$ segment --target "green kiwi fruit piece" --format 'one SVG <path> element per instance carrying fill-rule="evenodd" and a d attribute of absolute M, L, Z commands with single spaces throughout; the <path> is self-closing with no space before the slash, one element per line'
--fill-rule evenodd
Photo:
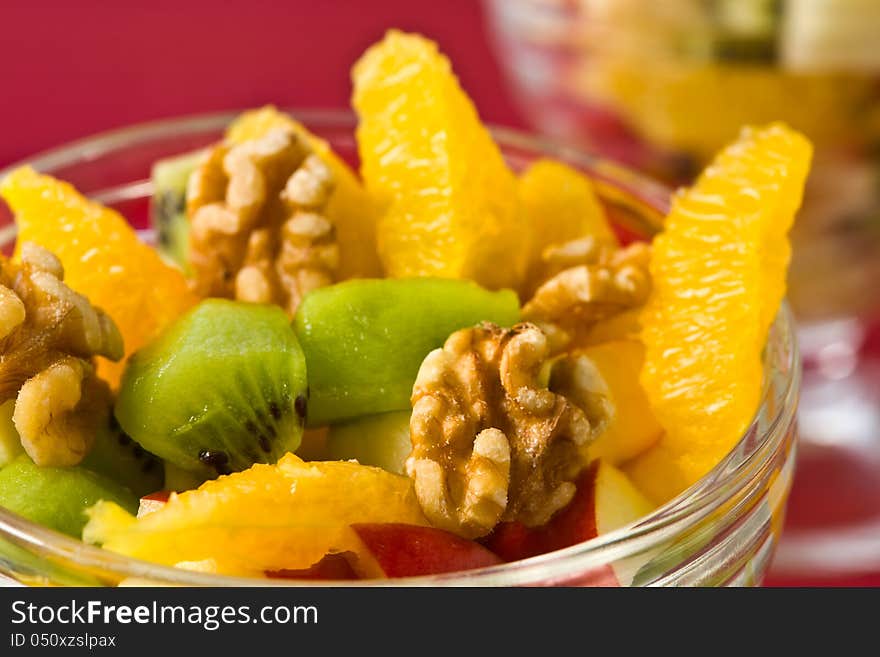
<path fill-rule="evenodd" d="M 84 511 L 100 500 L 112 501 L 134 514 L 138 508 L 138 499 L 129 489 L 110 479 L 80 466 L 61 468 L 37 466 L 23 453 L 0 471 L 0 505 L 31 521 L 79 539 L 87 518 Z"/>
<path fill-rule="evenodd" d="M 410 427 L 410 411 L 398 411 L 369 416 L 331 426 L 328 433 L 325 448 L 328 458 L 334 460 L 348 460 L 353 459 L 364 465 L 376 466 L 397 474 L 403 474 L 405 462 L 411 452 Z"/>
<path fill-rule="evenodd" d="M 204 152 L 198 151 L 170 158 L 159 160 L 152 166 L 151 177 L 153 190 L 150 209 L 151 221 L 156 236 L 157 248 L 166 258 L 186 271 L 188 267 L 187 261 L 189 224 L 186 212 L 186 190 L 189 177 L 198 164 Z"/>
<path fill-rule="evenodd" d="M 309 402 L 308 426 L 334 424 L 369 415 L 409 409 L 413 385 L 422 362 L 429 352 L 441 346 L 454 331 L 486 321 L 509 327 L 520 319 L 518 296 L 511 290 L 490 291 L 471 281 L 424 277 L 405 279 L 369 279 L 351 280 L 318 289 L 306 295 L 296 312 L 294 326 L 306 357 L 311 395 Z"/>
<path fill-rule="evenodd" d="M 162 460 L 147 451 L 122 431 L 112 416 L 110 424 L 99 431 L 96 437 L 94 445 L 80 465 L 117 482 L 127 487 L 138 497 L 160 490 L 164 484 L 164 474 Z"/>
<path fill-rule="evenodd" d="M 197 488 L 205 481 L 205 477 L 199 476 L 178 467 L 172 463 L 167 461 L 163 461 L 164 471 L 164 475 L 163 490 L 181 492 Z"/>
<path fill-rule="evenodd" d="M 115 414 L 122 429 L 147 450 L 184 470 L 205 478 L 246 469 L 255 463 L 271 463 L 299 446 L 308 406 L 305 357 L 286 315 L 278 306 L 251 304 L 220 299 L 207 299 L 171 325 L 161 336 L 130 357 L 118 393 Z"/>

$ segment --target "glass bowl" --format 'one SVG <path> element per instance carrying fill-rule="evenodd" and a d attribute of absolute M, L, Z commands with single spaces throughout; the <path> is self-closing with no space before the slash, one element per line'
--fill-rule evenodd
<path fill-rule="evenodd" d="M 796 435 L 795 419 L 800 379 L 800 364 L 790 311 L 784 306 L 773 324 L 764 356 L 766 383 L 762 404 L 751 425 L 731 453 L 702 480 L 670 502 L 634 523 L 575 546 L 518 562 L 466 572 L 412 578 L 344 583 L 353 586 L 523 586 L 587 586 L 608 583 L 609 567 L 621 585 L 759 585 L 778 541 L 793 472 Z M 217 141 L 235 113 L 174 119 L 130 127 L 80 141 L 34 157 L 28 162 L 39 170 L 70 181 L 89 196 L 121 211 L 138 230 L 149 227 L 150 167 L 156 159 L 186 152 Z M 0 508 L 0 572 L 24 584 L 112 585 L 122 583 L 207 586 L 262 585 L 325 585 L 329 582 L 245 579 L 193 572 L 139 561 L 94 547 L 34 524 Z M 494 135 L 510 165 L 518 171 L 540 157 L 555 157 L 588 174 L 594 181 L 604 206 L 623 233 L 648 237 L 657 230 L 667 209 L 670 190 L 619 166 L 570 148 L 502 128 L 493 128 Z M 351 163 L 357 163 L 354 117 L 347 111 L 293 111 L 295 116 Z M 16 232 L 8 209 L 0 204 L 0 238 L 8 253 Z"/>

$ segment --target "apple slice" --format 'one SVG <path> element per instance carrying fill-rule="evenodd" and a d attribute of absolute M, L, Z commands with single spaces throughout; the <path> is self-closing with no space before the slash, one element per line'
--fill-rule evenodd
<path fill-rule="evenodd" d="M 151 493 L 140 498 L 139 509 L 138 507 L 137 517 L 140 518 L 163 507 L 168 500 L 173 491 L 162 490 Z"/>
<path fill-rule="evenodd" d="M 503 523 L 486 539 L 485 544 L 493 552 L 507 561 L 523 559 L 572 546 L 628 524 L 649 513 L 654 507 L 633 485 L 623 473 L 607 462 L 595 460 L 581 475 L 577 483 L 577 491 L 572 502 L 542 527 L 529 528 L 518 522 Z M 631 584 L 634 569 L 625 560 L 578 577 L 577 581 L 565 582 L 569 585 L 614 586 Z"/>
<path fill-rule="evenodd" d="M 410 410 L 400 412 L 396 411 L 361 417 L 351 421 L 331 426 L 328 432 L 325 448 L 327 458 L 334 460 L 345 460 L 354 459 L 363 465 L 372 465 L 397 474 L 403 474 L 405 462 L 412 449 L 410 438 Z"/>
<path fill-rule="evenodd" d="M 599 466 L 599 462 L 595 461 L 581 474 L 577 482 L 577 490 L 572 501 L 546 524 L 540 527 L 530 528 L 517 521 L 501 523 L 484 541 L 484 545 L 507 562 L 524 559 L 567 547 L 590 539 L 598 535 L 595 491 Z"/>
<path fill-rule="evenodd" d="M 449 532 L 435 528 L 395 523 L 364 523 L 351 526 L 374 560 L 372 564 L 367 564 L 365 558 L 358 564 L 368 575 L 382 577 L 404 577 L 464 571 L 503 563 L 502 559 L 480 544 L 457 536 Z"/>
<path fill-rule="evenodd" d="M 279 579 L 333 580 L 354 580 L 359 579 L 357 572 L 352 568 L 351 563 L 355 555 L 347 553 L 326 554 L 320 561 L 305 569 L 287 569 L 272 571 L 266 571 L 266 576 L 270 578 Z"/>

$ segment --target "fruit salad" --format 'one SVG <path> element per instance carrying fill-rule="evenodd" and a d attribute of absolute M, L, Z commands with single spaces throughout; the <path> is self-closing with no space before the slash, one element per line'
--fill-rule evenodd
<path fill-rule="evenodd" d="M 155 245 L 141 240 L 122 215 L 82 195 L 67 183 L 22 166 L 0 182 L 0 194 L 14 214 L 18 231 L 15 254 L 0 261 L 0 506 L 38 524 L 120 555 L 196 572 L 275 580 L 377 580 L 495 568 L 581 543 L 637 522 L 705 477 L 736 445 L 754 420 L 767 379 L 761 355 L 783 298 L 790 252 L 787 235 L 799 206 L 812 151 L 807 139 L 780 123 L 744 129 L 690 188 L 677 191 L 661 234 L 634 239 L 613 223 L 591 178 L 559 161 L 540 159 L 521 171 L 507 162 L 436 44 L 418 35 L 391 31 L 358 60 L 352 70 L 359 164 L 349 163 L 293 117 L 268 106 L 238 115 L 217 144 L 154 163 L 152 211 Z M 599 576 L 599 584 L 630 584 L 627 568 Z M 0 542 L 0 561 L 12 547 Z"/>

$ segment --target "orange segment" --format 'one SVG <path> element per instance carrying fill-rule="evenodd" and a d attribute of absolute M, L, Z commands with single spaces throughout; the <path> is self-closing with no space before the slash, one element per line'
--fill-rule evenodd
<path fill-rule="evenodd" d="M 137 519 L 121 513 L 116 507 L 103 502 L 93 507 L 83 535 L 86 541 L 102 543 L 107 549 L 127 555 L 169 565 L 181 562 L 212 560 L 221 573 L 260 575 L 263 571 L 307 568 L 328 553 L 350 551 L 358 555 L 365 550 L 349 526 L 357 522 L 392 522 L 422 525 L 426 524 L 409 478 L 352 462 L 305 462 L 289 453 L 275 465 L 255 465 L 247 470 L 204 483 L 196 490 L 173 495 L 162 508 Z"/>
<path fill-rule="evenodd" d="M 786 236 L 800 203 L 811 156 L 811 145 L 803 136 L 777 123 L 761 130 L 745 129 L 738 140 L 721 152 L 692 187 L 677 194 L 663 233 L 654 240 L 651 268 L 654 288 L 641 316 L 641 337 L 647 349 L 640 378 L 665 434 L 657 446 L 631 464 L 630 475 L 657 501 L 666 501 L 703 476 L 730 451 L 750 423 L 758 407 L 763 381 L 761 356 L 769 327 L 783 298 L 790 250 Z"/>
<path fill-rule="evenodd" d="M 270 105 L 258 109 L 245 112 L 228 127 L 226 134 L 228 140 L 238 143 L 263 136 L 271 129 L 281 127 L 290 129 L 304 137 L 318 155 L 330 168 L 334 175 L 336 188 L 327 208 L 327 214 L 336 227 L 340 256 L 339 275 L 341 279 L 356 277 L 379 277 L 383 273 L 376 249 L 376 223 L 380 210 L 378 205 L 368 194 L 353 171 L 332 149 L 326 141 L 309 132 L 305 127 L 290 116 Z"/>
<path fill-rule="evenodd" d="M 120 214 L 82 196 L 70 184 L 36 172 L 27 166 L 12 172 L 0 185 L 0 193 L 15 214 L 19 243 L 32 240 L 59 256 L 65 271 L 65 282 L 111 316 L 119 328 L 124 340 L 126 357 L 149 341 L 165 326 L 197 302 L 198 298 L 190 291 L 182 274 L 163 262 L 155 250 L 141 242 L 134 231 Z M 99 357 L 98 373 L 115 387 L 124 367 L 124 360 L 116 364 Z"/>
<path fill-rule="evenodd" d="M 379 254 L 387 272 L 394 277 L 419 276 L 470 278 L 490 288 L 515 287 L 522 281 L 529 251 L 528 221 L 516 206 L 516 180 L 451 69 L 448 59 L 439 53 L 435 43 L 418 36 L 391 31 L 360 58 L 353 70 L 353 102 L 360 119 L 357 135 L 363 178 L 369 190 L 389 206 L 378 225 Z"/>
<path fill-rule="evenodd" d="M 589 235 L 615 244 L 617 240 L 596 196 L 591 181 L 581 173 L 560 162 L 542 158 L 534 163 L 518 178 L 518 197 L 529 223 L 533 238 L 530 247 L 528 280 L 534 281 L 541 271 L 541 254 L 546 247 L 556 244 L 560 244 Z"/>

